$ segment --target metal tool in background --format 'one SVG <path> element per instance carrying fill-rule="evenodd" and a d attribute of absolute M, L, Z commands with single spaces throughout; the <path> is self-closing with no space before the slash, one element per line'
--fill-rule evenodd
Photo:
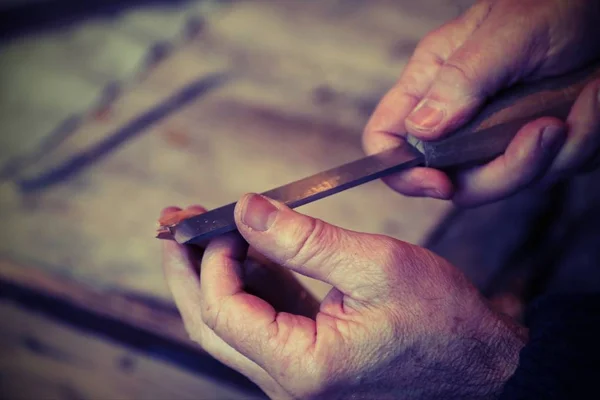
<path fill-rule="evenodd" d="M 469 123 L 446 139 L 434 142 L 423 142 L 410 138 L 402 146 L 360 159 L 262 193 L 267 197 L 281 202 L 292 208 L 298 207 L 373 180 L 420 165 L 442 169 L 453 169 L 488 161 L 503 153 L 514 136 L 525 123 L 542 116 L 552 116 L 565 119 L 575 101 L 587 83 L 596 78 L 600 78 L 600 67 L 596 65 L 571 74 L 538 82 L 534 84 L 516 87 L 496 97 Z M 171 239 L 183 244 L 197 244 L 236 229 L 234 214 L 235 202 L 199 215 L 184 219 L 174 224 L 160 227 L 157 237 L 163 239 Z"/>

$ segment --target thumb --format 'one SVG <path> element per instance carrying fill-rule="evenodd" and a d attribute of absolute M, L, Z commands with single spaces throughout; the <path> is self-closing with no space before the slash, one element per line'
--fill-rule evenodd
<path fill-rule="evenodd" d="M 406 130 L 411 134 L 423 140 L 435 140 L 456 129 L 468 121 L 490 96 L 520 80 L 535 70 L 541 60 L 537 36 L 527 24 L 516 25 L 497 15 L 500 10 L 494 9 L 477 30 L 447 59 L 443 63 L 427 92 L 405 121 Z"/>
<path fill-rule="evenodd" d="M 384 276 L 394 268 L 397 257 L 393 257 L 402 247 L 409 245 L 385 236 L 365 234 L 346 230 L 294 211 L 283 204 L 256 194 L 247 194 L 239 201 L 235 209 L 235 217 L 238 230 L 250 245 L 271 260 L 303 275 L 329 283 L 346 295 L 358 300 L 373 300 L 374 295 L 383 293 L 382 288 L 389 280 Z"/>

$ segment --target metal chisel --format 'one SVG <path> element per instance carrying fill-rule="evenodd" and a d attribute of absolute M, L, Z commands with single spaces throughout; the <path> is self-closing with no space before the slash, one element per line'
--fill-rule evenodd
<path fill-rule="evenodd" d="M 466 125 L 445 139 L 433 142 L 425 142 L 409 138 L 402 146 L 360 159 L 262 193 L 269 198 L 280 201 L 293 208 L 298 207 L 390 174 L 418 166 L 425 166 L 441 169 L 453 169 L 488 161 L 503 153 L 513 137 L 525 123 L 542 116 L 553 116 L 565 120 L 572 105 L 587 83 L 600 76 L 600 69 L 597 65 L 574 73 L 514 88 L 498 96 L 485 107 Z M 173 224 L 159 227 L 157 238 L 172 239 L 182 244 L 196 244 L 236 229 L 234 218 L 235 202 L 198 215 L 190 217 Z"/>

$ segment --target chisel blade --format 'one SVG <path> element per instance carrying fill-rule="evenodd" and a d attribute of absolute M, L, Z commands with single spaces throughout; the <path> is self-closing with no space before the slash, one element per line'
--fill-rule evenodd
<path fill-rule="evenodd" d="M 422 153 L 407 142 L 401 146 L 369 156 L 348 163 L 262 193 L 264 196 L 283 203 L 292 208 L 301 206 L 396 172 L 424 164 L 424 157 Z M 234 215 L 235 202 L 189 218 L 170 226 L 162 226 L 157 237 L 167 239 L 173 239 L 181 244 L 193 244 L 202 242 L 231 231 L 236 230 Z"/>

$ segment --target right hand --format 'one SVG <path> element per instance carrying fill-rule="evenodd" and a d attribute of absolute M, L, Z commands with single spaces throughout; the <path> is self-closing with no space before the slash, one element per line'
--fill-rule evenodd
<path fill-rule="evenodd" d="M 480 0 L 462 16 L 429 34 L 420 42 L 397 84 L 382 99 L 367 125 L 363 138 L 364 148 L 370 154 L 401 144 L 408 133 L 424 141 L 440 139 L 468 121 L 490 97 L 518 82 L 528 82 L 569 72 L 580 68 L 600 57 L 600 0 Z M 416 168 L 383 179 L 390 187 L 406 195 L 452 199 L 461 205 L 476 205 L 491 202 L 507 196 L 541 178 L 549 182 L 587 167 L 596 161 L 600 148 L 600 80 L 596 80 L 584 90 L 572 109 L 566 122 L 545 116 L 524 126 L 511 143 L 504 155 L 484 166 L 465 171 L 453 181 L 441 171 L 429 168 Z"/>
<path fill-rule="evenodd" d="M 250 378 L 273 398 L 370 399 L 401 398 L 408 399 L 494 399 L 517 366 L 520 351 L 527 339 L 527 330 L 493 310 L 458 269 L 426 250 L 385 236 L 349 231 L 299 213 L 278 202 L 256 195 L 247 195 L 235 207 L 235 219 L 240 235 L 231 233 L 212 240 L 202 255 L 193 255 L 192 247 L 164 241 L 164 266 L 167 279 L 190 335 L 215 357 Z M 245 262 L 248 245 L 277 265 L 280 273 L 294 271 L 333 285 L 314 316 L 305 307 L 282 307 L 274 293 L 301 294 L 283 280 L 252 279 L 252 271 Z"/>

